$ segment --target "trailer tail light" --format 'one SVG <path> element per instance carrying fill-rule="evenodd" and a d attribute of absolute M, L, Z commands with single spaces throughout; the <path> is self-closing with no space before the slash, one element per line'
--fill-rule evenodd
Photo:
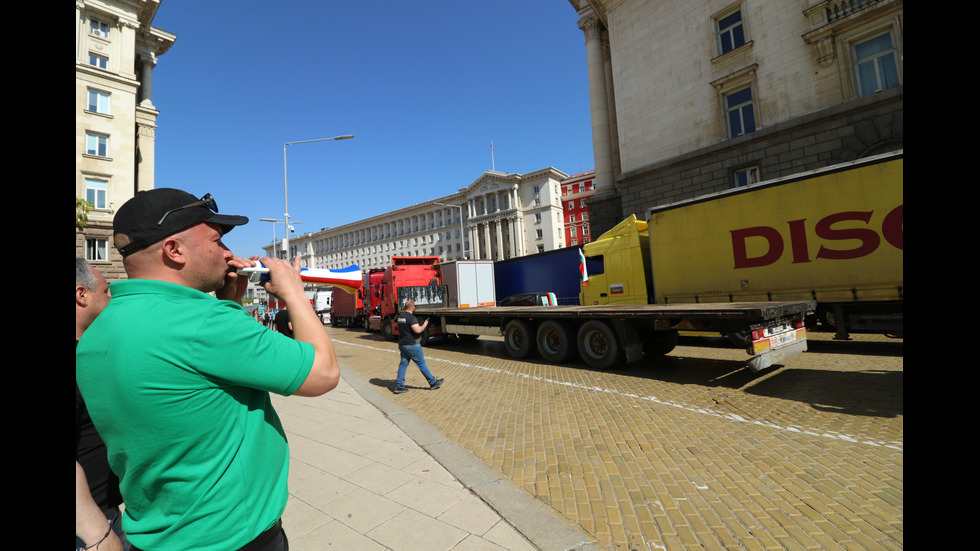
<path fill-rule="evenodd" d="M 765 338 L 765 330 L 763 329 L 756 329 L 752 331 L 752 339 L 753 341 L 757 341 L 762 339 Z"/>

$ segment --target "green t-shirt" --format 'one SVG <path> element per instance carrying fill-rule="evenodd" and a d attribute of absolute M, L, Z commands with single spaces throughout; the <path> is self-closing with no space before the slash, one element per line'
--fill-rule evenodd
<path fill-rule="evenodd" d="M 291 396 L 311 371 L 314 355 L 313 346 L 270 331 L 250 317 L 241 306 L 180 285 L 148 280 L 125 280 L 110 284 L 112 300 L 80 339 L 76 351 L 76 379 L 98 431 L 107 444 L 110 466 L 120 479 L 125 508 L 123 527 L 134 546 L 147 549 L 200 550 L 238 549 L 279 520 L 287 500 L 288 447 L 280 421 L 271 404 L 269 392 Z"/>

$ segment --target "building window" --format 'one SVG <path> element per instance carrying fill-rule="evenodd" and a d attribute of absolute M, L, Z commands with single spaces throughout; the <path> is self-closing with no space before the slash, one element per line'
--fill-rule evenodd
<path fill-rule="evenodd" d="M 536 232 L 536 238 L 538 239 L 542 239 L 543 237 L 543 230 L 539 229 L 537 229 Z"/>
<path fill-rule="evenodd" d="M 572 226 L 571 228 L 570 226 L 570 237 L 575 238 L 577 237 L 577 231 L 576 227 Z"/>
<path fill-rule="evenodd" d="M 103 69 L 108 69 L 108 58 L 97 54 L 89 53 L 89 65 Z"/>
<path fill-rule="evenodd" d="M 103 238 L 92 238 L 90 239 L 86 239 L 86 249 L 85 247 L 86 260 L 91 261 L 108 261 L 108 245 L 107 247 L 108 240 Z"/>
<path fill-rule="evenodd" d="M 535 193 L 535 194 L 539 193 L 539 186 L 533 186 L 533 193 Z"/>
<path fill-rule="evenodd" d="M 88 110 L 94 112 L 102 114 L 110 114 L 109 103 L 109 94 L 101 91 L 89 89 L 88 92 Z"/>
<path fill-rule="evenodd" d="M 746 43 L 745 34 L 741 11 L 740 9 L 716 19 L 718 32 L 720 54 L 724 54 L 738 48 Z"/>
<path fill-rule="evenodd" d="M 863 97 L 885 89 L 897 86 L 899 81 L 896 50 L 893 45 L 892 34 L 889 32 L 864 41 L 854 45 L 853 52 L 857 75 L 859 96 Z"/>
<path fill-rule="evenodd" d="M 759 181 L 759 170 L 757 166 L 753 166 L 733 171 L 733 187 L 741 187 L 753 184 Z"/>
<path fill-rule="evenodd" d="M 90 19 L 90 35 L 109 40 L 110 26 L 106 23 L 95 19 Z"/>
<path fill-rule="evenodd" d="M 756 122 L 755 118 L 751 87 L 747 87 L 731 93 L 725 96 L 725 105 L 728 123 L 729 138 L 733 138 L 756 131 Z"/>
<path fill-rule="evenodd" d="M 86 135 L 86 154 L 96 156 L 107 157 L 108 145 L 108 136 L 103 135 L 88 133 Z"/>
<path fill-rule="evenodd" d="M 540 213 L 537 213 L 533 216 L 535 216 L 535 223 L 539 223 L 542 221 L 542 217 Z"/>
<path fill-rule="evenodd" d="M 85 181 L 85 188 L 86 200 L 90 203 L 97 209 L 107 209 L 107 182 L 103 180 L 87 179 Z"/>
<path fill-rule="evenodd" d="M 576 216 L 575 214 L 571 214 L 569 217 L 569 221 L 570 223 L 574 223 L 576 220 Z"/>

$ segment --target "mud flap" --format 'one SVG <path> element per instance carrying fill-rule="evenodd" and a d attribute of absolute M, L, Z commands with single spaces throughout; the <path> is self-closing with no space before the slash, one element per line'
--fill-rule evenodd
<path fill-rule="evenodd" d="M 638 360 L 643 357 L 643 347 L 634 323 L 627 323 L 622 320 L 612 319 L 611 323 L 617 334 L 621 346 L 625 353 L 625 363 L 630 363 Z"/>
<path fill-rule="evenodd" d="M 758 372 L 771 366 L 781 361 L 806 351 L 807 349 L 807 339 L 801 339 L 788 344 L 774 350 L 770 350 L 755 356 L 748 362 L 749 368 L 754 372 Z"/>

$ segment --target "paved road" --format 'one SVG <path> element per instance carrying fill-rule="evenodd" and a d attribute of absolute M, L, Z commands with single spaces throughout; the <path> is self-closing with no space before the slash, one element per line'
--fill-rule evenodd
<path fill-rule="evenodd" d="M 828 335 L 811 335 L 810 351 L 757 375 L 744 368 L 745 354 L 720 340 L 685 340 L 667 358 L 614 371 L 595 371 L 581 364 L 554 366 L 539 361 L 511 361 L 499 339 L 446 343 L 425 348 L 432 372 L 447 380 L 443 389 L 432 392 L 413 365 L 406 382 L 413 391 L 390 398 L 433 426 L 462 448 L 594 538 L 599 547 L 620 551 L 711 549 L 777 550 L 900 549 L 904 547 L 903 404 L 903 343 L 881 337 L 857 337 L 853 342 L 833 342 Z M 382 392 L 393 386 L 398 358 L 396 345 L 359 330 L 328 328 L 345 368 Z"/>

